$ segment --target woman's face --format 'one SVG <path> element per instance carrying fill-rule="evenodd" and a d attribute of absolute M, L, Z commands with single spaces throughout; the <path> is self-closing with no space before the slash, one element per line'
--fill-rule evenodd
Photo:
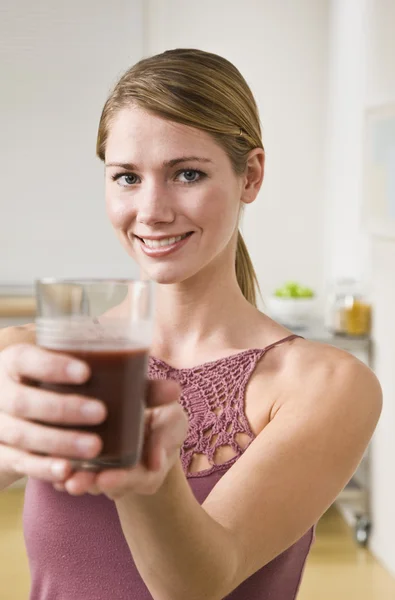
<path fill-rule="evenodd" d="M 137 262 L 149 278 L 160 283 L 177 283 L 189 279 L 215 260 L 221 263 L 221 257 L 234 250 L 241 200 L 243 178 L 235 176 L 228 156 L 209 134 L 188 126 L 164 120 L 140 109 L 133 107 L 119 111 L 111 126 L 105 151 L 106 174 L 106 203 L 108 215 L 121 242 L 127 251 Z"/>

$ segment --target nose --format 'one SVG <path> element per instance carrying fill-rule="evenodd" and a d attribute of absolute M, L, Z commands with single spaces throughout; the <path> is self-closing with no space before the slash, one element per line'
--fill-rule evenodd
<path fill-rule="evenodd" d="M 164 223 L 169 224 L 174 222 L 175 218 L 175 212 L 167 191 L 161 186 L 154 184 L 146 188 L 145 192 L 140 197 L 138 202 L 136 219 L 139 223 L 150 226 Z"/>

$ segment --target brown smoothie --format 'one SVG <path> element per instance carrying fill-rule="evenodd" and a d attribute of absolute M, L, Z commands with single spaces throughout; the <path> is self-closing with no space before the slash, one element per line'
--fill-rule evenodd
<path fill-rule="evenodd" d="M 97 470 L 114 467 L 132 466 L 139 461 L 142 443 L 147 373 L 148 349 L 141 349 L 98 350 L 61 350 L 62 353 L 72 356 L 87 363 L 91 370 L 91 377 L 87 383 L 80 385 L 46 384 L 41 383 L 40 387 L 60 393 L 69 394 L 78 394 L 101 400 L 107 406 L 108 415 L 105 421 L 98 425 L 64 427 L 98 434 L 103 439 L 103 448 L 101 453 L 96 459 L 82 460 L 79 468 Z"/>

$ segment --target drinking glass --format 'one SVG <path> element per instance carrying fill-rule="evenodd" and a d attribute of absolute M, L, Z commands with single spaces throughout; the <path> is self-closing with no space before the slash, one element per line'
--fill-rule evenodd
<path fill-rule="evenodd" d="M 42 279 L 36 281 L 36 299 L 37 303 L 36 336 L 37 344 L 52 351 L 70 355 L 88 364 L 91 371 L 91 378 L 83 385 L 71 385 L 40 383 L 43 388 L 65 394 L 77 394 L 101 400 L 107 407 L 107 419 L 99 425 L 79 426 L 65 424 L 61 427 L 99 434 L 104 445 L 99 456 L 88 460 L 73 460 L 75 470 L 89 470 L 98 471 L 103 469 L 132 467 L 140 460 L 142 451 L 148 354 L 152 339 L 154 300 L 154 290 L 152 282 L 139 280 L 111 279 Z"/>

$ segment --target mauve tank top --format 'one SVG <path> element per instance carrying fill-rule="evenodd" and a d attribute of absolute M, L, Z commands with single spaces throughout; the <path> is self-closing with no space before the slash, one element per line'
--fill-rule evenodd
<path fill-rule="evenodd" d="M 75 497 L 55 491 L 50 483 L 29 478 L 26 489 L 24 512 L 24 530 L 31 575 L 31 587 L 30 600 L 153 600 L 134 563 L 122 531 L 115 504 L 104 495 Z M 189 416 L 189 430 L 180 454 L 185 473 L 197 500 L 202 503 L 223 475 L 242 454 L 243 450 L 236 442 L 237 433 L 247 434 L 252 442 L 254 437 L 244 412 L 244 399 L 246 386 L 259 360 L 273 347 L 299 336 L 293 335 L 263 349 L 252 349 L 193 368 L 175 369 L 155 358 L 150 358 L 149 375 L 151 379 L 176 379 L 181 385 L 181 403 Z M 295 600 L 307 557 L 314 538 L 314 526 L 301 539 L 250 577 L 228 596 L 228 600 Z M 188 469 L 195 453 L 204 453 L 212 466 L 204 471 L 192 474 Z M 230 445 L 235 456 L 220 466 L 214 463 L 215 450 L 221 445 Z"/>

